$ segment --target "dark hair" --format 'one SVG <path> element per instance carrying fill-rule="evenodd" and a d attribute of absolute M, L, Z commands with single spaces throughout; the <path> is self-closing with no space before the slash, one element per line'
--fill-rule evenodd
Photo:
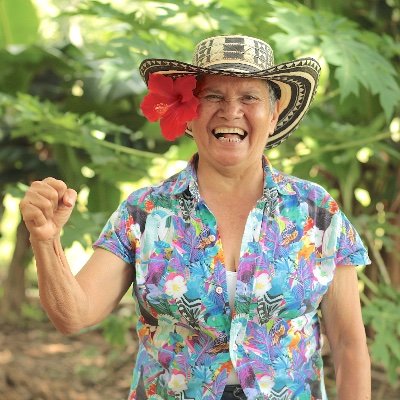
<path fill-rule="evenodd" d="M 267 80 L 266 82 L 267 84 L 270 100 L 270 104 L 272 109 L 275 105 L 276 101 L 277 101 L 280 99 L 281 95 L 281 91 L 279 85 L 278 86 L 275 82 Z"/>

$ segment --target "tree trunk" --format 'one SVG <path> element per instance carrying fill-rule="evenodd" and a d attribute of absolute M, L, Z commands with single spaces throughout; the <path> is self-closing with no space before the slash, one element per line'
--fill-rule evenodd
<path fill-rule="evenodd" d="M 13 320 L 18 318 L 21 313 L 21 307 L 26 298 L 25 291 L 25 270 L 30 258 L 30 250 L 29 233 L 22 219 L 17 228 L 14 252 L 8 268 L 8 274 L 4 284 L 4 293 L 1 304 L 0 313 L 3 320 Z"/>

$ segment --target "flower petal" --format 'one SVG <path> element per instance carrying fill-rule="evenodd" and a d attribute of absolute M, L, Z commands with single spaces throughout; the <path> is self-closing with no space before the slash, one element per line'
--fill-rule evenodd
<path fill-rule="evenodd" d="M 180 95 L 181 97 L 183 102 L 190 100 L 193 96 L 193 91 L 196 87 L 197 81 L 194 75 L 190 75 L 186 76 L 180 77 L 174 80 L 174 91 L 175 93 Z"/>
<path fill-rule="evenodd" d="M 166 139 L 171 141 L 176 139 L 184 134 L 187 126 L 187 120 L 182 119 L 181 116 L 179 107 L 174 107 L 160 119 L 160 125 L 162 134 Z"/>
<path fill-rule="evenodd" d="M 153 93 L 149 93 L 144 97 L 140 107 L 144 115 L 150 122 L 154 122 L 160 119 L 168 110 L 170 106 L 170 99 Z"/>
<path fill-rule="evenodd" d="M 181 103 L 179 113 L 180 111 L 180 118 L 183 120 L 190 121 L 196 119 L 198 116 L 198 110 L 199 102 L 198 98 L 193 96 L 190 100 L 183 103 Z"/>
<path fill-rule="evenodd" d="M 154 74 L 154 73 L 150 75 L 148 83 L 148 88 L 150 93 L 158 94 L 170 98 L 172 102 L 176 97 L 174 93 L 174 83 L 172 78 L 165 76 L 161 74 Z"/>

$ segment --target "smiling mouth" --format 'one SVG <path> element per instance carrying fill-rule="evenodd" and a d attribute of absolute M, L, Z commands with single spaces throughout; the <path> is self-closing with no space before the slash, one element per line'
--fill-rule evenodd
<path fill-rule="evenodd" d="M 222 128 L 217 128 L 212 131 L 213 134 L 215 138 L 216 138 L 220 141 L 227 142 L 233 142 L 238 143 L 242 141 L 246 138 L 248 133 L 245 131 L 239 128 L 225 127 L 220 127 Z"/>

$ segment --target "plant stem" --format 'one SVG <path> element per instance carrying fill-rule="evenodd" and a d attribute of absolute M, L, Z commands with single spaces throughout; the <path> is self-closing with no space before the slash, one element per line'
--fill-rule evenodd
<path fill-rule="evenodd" d="M 391 285 L 391 280 L 385 264 L 383 259 L 379 251 L 375 246 L 374 242 L 373 237 L 370 231 L 369 232 L 368 230 L 364 232 L 366 238 L 370 249 L 371 249 L 381 275 L 385 284 L 390 285 Z"/>

